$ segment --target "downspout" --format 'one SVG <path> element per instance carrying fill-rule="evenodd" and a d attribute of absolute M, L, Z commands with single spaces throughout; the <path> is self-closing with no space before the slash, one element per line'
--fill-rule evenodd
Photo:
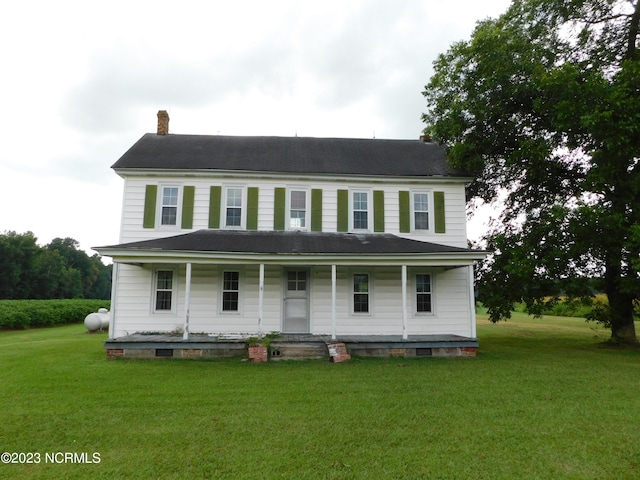
<path fill-rule="evenodd" d="M 113 263 L 112 274 L 111 298 L 110 305 L 110 318 L 108 335 L 109 339 L 115 338 L 116 306 L 117 289 L 118 263 L 114 261 Z"/>
<path fill-rule="evenodd" d="M 476 314 L 475 303 L 474 286 L 474 282 L 473 265 L 471 265 L 467 267 L 468 269 L 468 275 L 469 285 L 468 289 L 469 295 L 470 319 L 470 328 L 471 338 L 476 338 Z"/>

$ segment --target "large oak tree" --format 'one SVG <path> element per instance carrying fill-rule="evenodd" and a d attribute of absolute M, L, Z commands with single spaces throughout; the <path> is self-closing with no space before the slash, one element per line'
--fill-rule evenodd
<path fill-rule="evenodd" d="M 640 64 L 639 40 L 640 3 L 636 0 L 515 0 L 501 17 L 479 22 L 469 41 L 455 43 L 433 63 L 436 71 L 423 92 L 427 102 L 425 133 L 448 146 L 450 162 L 477 177 L 470 187 L 470 203 L 487 202 L 499 211 L 484 240 L 492 254 L 478 270 L 478 291 L 493 321 L 508 318 L 514 302 L 524 302 L 529 312 L 536 315 L 562 295 L 588 302 L 594 291 L 593 278 L 597 278 L 609 302 L 594 309 L 594 319 L 607 325 L 615 342 L 637 343 L 633 311 L 640 297 Z"/>

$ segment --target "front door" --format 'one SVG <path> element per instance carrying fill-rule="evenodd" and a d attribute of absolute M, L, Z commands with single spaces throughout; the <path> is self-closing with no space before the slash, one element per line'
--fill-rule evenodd
<path fill-rule="evenodd" d="M 283 325 L 283 333 L 309 333 L 310 329 L 309 322 L 309 273 L 307 269 L 286 269 L 285 274 L 284 318 Z"/>

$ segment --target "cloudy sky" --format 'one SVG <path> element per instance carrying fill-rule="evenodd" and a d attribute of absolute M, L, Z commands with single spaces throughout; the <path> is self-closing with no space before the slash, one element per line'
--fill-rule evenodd
<path fill-rule="evenodd" d="M 73 237 L 91 255 L 90 247 L 118 243 L 123 181 L 109 168 L 143 133 L 155 131 L 157 110 L 169 110 L 171 133 L 413 139 L 419 137 L 424 101 L 421 93 L 432 72 L 432 62 L 455 41 L 469 38 L 477 20 L 502 14 L 510 0 L 324 0 L 320 2 L 297 0 L 172 1 L 112 0 L 108 2 L 29 0 L 4 3 L 0 20 L 0 45 L 2 73 L 0 80 L 0 231 L 33 232 L 42 246 L 56 237 Z"/>

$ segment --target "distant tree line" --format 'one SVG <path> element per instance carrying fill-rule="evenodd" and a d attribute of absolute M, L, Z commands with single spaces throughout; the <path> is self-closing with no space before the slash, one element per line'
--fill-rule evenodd
<path fill-rule="evenodd" d="M 71 298 L 110 299 L 112 266 L 103 264 L 98 253 L 90 257 L 83 251 L 79 249 L 79 242 L 71 238 L 56 238 L 44 246 L 39 246 L 33 232 L 19 233 L 8 231 L 0 234 L 0 299 L 50 299 Z"/>

